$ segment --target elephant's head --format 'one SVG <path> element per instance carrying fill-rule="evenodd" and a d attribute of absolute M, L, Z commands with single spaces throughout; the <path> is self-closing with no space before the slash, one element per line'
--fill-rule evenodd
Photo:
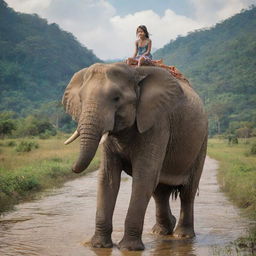
<path fill-rule="evenodd" d="M 79 158 L 73 167 L 73 171 L 78 173 L 86 169 L 94 156 L 102 136 L 106 133 L 110 131 L 114 133 L 130 127 L 134 125 L 136 120 L 139 132 L 144 132 L 148 129 L 153 126 L 156 118 L 161 112 L 161 103 L 168 93 L 164 90 L 156 85 L 156 81 L 149 78 L 150 74 L 146 74 L 142 68 L 134 68 L 122 63 L 117 64 L 95 64 L 87 68 L 75 73 L 67 87 L 62 101 L 66 110 L 78 123 L 77 133 L 72 137 L 80 136 L 80 154 Z M 144 93 L 145 89 L 140 84 L 149 79 L 152 81 L 147 83 L 147 93 Z"/>

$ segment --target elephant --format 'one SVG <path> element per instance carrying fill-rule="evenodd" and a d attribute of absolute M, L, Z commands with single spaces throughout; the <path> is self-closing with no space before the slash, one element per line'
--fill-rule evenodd
<path fill-rule="evenodd" d="M 132 177 L 132 191 L 124 226 L 124 234 L 117 246 L 121 250 L 145 250 L 142 240 L 144 217 L 150 198 L 153 197 L 156 205 L 156 222 L 152 229 L 153 233 L 163 235 L 172 235 L 178 239 L 194 237 L 194 199 L 198 188 L 206 154 L 208 131 L 208 125 L 207 116 L 200 98 L 187 82 L 177 79 L 166 70 L 160 67 L 150 66 L 133 67 L 123 63 L 96 63 L 75 73 L 67 87 L 63 96 L 62 102 L 67 113 L 71 115 L 78 124 L 76 132 L 64 143 L 68 144 L 80 136 L 80 154 L 72 169 L 75 173 L 79 173 L 87 168 L 101 143 L 101 161 L 98 173 L 98 180 L 97 203 L 95 232 L 91 240 L 92 246 L 98 248 L 113 248 L 112 236 L 112 221 L 114 209 L 120 185 L 121 175 L 123 171 Z M 169 200 L 171 195 L 176 198 L 179 196 L 181 202 L 179 222 L 176 226 L 176 220 L 171 211 Z"/>

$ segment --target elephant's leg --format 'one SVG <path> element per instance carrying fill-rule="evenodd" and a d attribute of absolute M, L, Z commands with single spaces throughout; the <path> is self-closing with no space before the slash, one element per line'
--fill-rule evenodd
<path fill-rule="evenodd" d="M 145 212 L 154 189 L 156 178 L 155 176 L 154 180 L 145 177 L 142 179 L 138 178 L 133 176 L 132 193 L 128 210 L 125 222 L 125 229 L 123 238 L 120 242 L 118 246 L 120 249 L 131 250 L 143 250 L 144 246 L 141 238 L 143 229 Z M 142 180 L 143 184 L 141 184 L 141 180 Z"/>
<path fill-rule="evenodd" d="M 156 189 L 153 194 L 156 206 L 156 223 L 152 229 L 152 233 L 163 235 L 167 235 L 172 234 L 174 228 L 176 223 L 176 219 L 172 214 L 170 207 L 169 201 L 171 190 L 170 186 L 169 186 L 162 184 L 158 184 L 157 188 Z"/>
<path fill-rule="evenodd" d="M 119 249 L 134 250 L 143 250 L 144 248 L 141 237 L 142 235 L 145 213 L 150 199 L 158 183 L 159 179 L 159 174 L 162 166 L 163 160 L 165 155 L 166 145 L 168 141 L 168 135 L 167 133 L 161 136 L 160 137 L 158 132 L 155 136 L 155 138 L 152 134 L 148 134 L 149 137 L 145 138 L 141 144 L 141 148 L 138 149 L 134 154 L 135 159 L 133 159 L 132 166 L 133 166 L 132 173 L 133 178 L 132 187 L 132 192 L 128 210 L 125 222 L 125 229 L 123 238 L 119 244 Z"/>
<path fill-rule="evenodd" d="M 121 171 L 122 169 L 120 160 L 116 156 L 110 155 L 103 151 L 101 165 L 98 176 L 98 182 L 97 203 L 96 220 L 96 224 L 95 233 L 91 240 L 92 246 L 99 248 L 109 248 L 113 246 L 111 237 L 112 231 L 112 218 L 117 196 L 119 190 L 120 182 Z"/>
<path fill-rule="evenodd" d="M 203 168 L 205 158 L 206 154 L 207 141 L 206 139 L 202 146 L 199 154 L 191 170 L 192 175 L 189 184 L 187 184 L 181 187 L 180 192 L 181 207 L 180 212 L 180 216 L 178 224 L 174 232 L 174 236 L 177 237 L 184 237 L 188 238 L 193 237 L 195 236 L 194 227 L 194 201 L 196 193 L 198 188 L 199 182 Z"/>
<path fill-rule="evenodd" d="M 181 189 L 180 193 L 181 207 L 180 212 L 180 216 L 179 221 L 173 235 L 176 237 L 190 238 L 195 236 L 194 229 L 194 199 L 195 195 L 194 191 L 190 191 L 190 190 L 189 186 L 185 186 Z"/>

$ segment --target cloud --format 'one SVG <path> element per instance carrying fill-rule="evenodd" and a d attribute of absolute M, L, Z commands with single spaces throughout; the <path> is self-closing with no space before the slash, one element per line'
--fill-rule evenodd
<path fill-rule="evenodd" d="M 237 13 L 243 9 L 247 8 L 250 4 L 256 3 L 256 1 L 246 1 L 234 0 L 230 0 L 230 2 L 228 3 L 223 2 L 226 4 L 217 12 L 217 20 L 223 20 Z"/>
<path fill-rule="evenodd" d="M 113 31 L 115 32 L 115 36 L 118 40 L 115 44 L 119 45 L 118 54 L 120 56 L 128 56 L 133 54 L 134 48 L 134 43 L 136 39 L 136 28 L 142 24 L 146 25 L 150 33 L 153 44 L 153 48 L 159 48 L 170 41 L 171 39 L 175 39 L 178 35 L 185 35 L 189 31 L 199 28 L 203 27 L 205 25 L 200 23 L 186 17 L 175 14 L 171 9 L 167 9 L 162 17 L 157 14 L 151 10 L 143 11 L 128 15 L 124 17 L 116 16 L 110 19 L 113 27 Z M 121 42 L 127 42 L 125 43 L 120 43 Z"/>
<path fill-rule="evenodd" d="M 84 45 L 90 49 L 92 49 L 97 56 L 103 59 L 124 58 L 132 55 L 134 50 L 134 43 L 136 39 L 135 33 L 137 26 L 143 24 L 147 26 L 150 33 L 153 44 L 153 48 L 158 48 L 162 47 L 172 39 L 174 39 L 179 35 L 183 35 L 196 29 L 213 25 L 217 22 L 237 13 L 243 8 L 247 8 L 250 4 L 255 3 L 255 0 L 189 0 L 193 8 L 194 13 L 188 17 L 176 14 L 172 9 L 166 9 L 162 16 L 150 9 L 131 13 L 124 16 L 120 16 L 117 9 L 106 0 L 31 0 L 5 0 L 9 5 L 18 11 L 29 13 L 38 13 L 41 17 L 45 18 L 50 22 L 55 22 L 63 29 L 73 33 L 78 40 Z"/>
<path fill-rule="evenodd" d="M 46 9 L 49 5 L 51 2 L 51 0 L 43 0 L 45 1 L 37 0 L 5 0 L 11 8 L 12 7 L 19 12 L 30 13 L 37 13 L 41 11 L 42 9 Z"/>
<path fill-rule="evenodd" d="M 227 1 L 219 0 L 191 0 L 189 1 L 193 4 L 195 11 L 195 18 L 196 20 L 200 20 L 205 23 L 209 25 L 213 24 L 217 22 L 225 19 L 239 12 L 243 9 L 247 8 L 249 5 L 254 4 L 256 3 L 256 0 L 225 0 Z"/>
<path fill-rule="evenodd" d="M 96 29 L 99 27 L 103 27 L 109 22 L 109 18 L 113 16 L 116 12 L 113 6 L 110 5 L 107 1 L 101 0 L 77 0 L 73 1 L 67 0 L 51 0 L 51 4 L 47 8 L 40 13 L 45 16 L 50 20 L 60 24 L 66 28 L 70 29 L 73 31 L 81 31 L 86 30 L 84 31 Z"/>
<path fill-rule="evenodd" d="M 111 51 L 109 44 L 113 32 L 111 26 L 109 19 L 116 14 L 115 8 L 106 1 L 102 0 L 78 0 L 74 1 L 66 0 L 51 0 L 51 3 L 47 9 L 43 10 L 40 14 L 45 17 L 51 22 L 59 24 L 62 29 L 72 32 L 79 41 L 88 48 L 93 50 L 96 55 L 101 58 L 105 58 L 110 55 L 104 53 Z"/>

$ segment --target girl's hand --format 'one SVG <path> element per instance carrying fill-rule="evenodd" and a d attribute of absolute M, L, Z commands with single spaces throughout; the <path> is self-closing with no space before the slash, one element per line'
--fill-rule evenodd
<path fill-rule="evenodd" d="M 148 47 L 147 51 L 143 54 L 145 56 L 150 54 L 152 45 L 152 42 L 149 38 L 148 41 Z"/>

